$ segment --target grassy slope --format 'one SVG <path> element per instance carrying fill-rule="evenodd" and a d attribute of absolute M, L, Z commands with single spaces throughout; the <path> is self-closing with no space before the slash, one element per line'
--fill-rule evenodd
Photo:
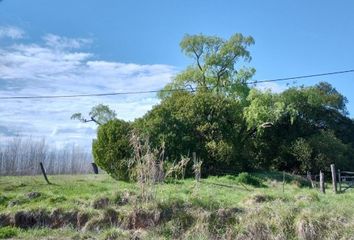
<path fill-rule="evenodd" d="M 282 185 L 278 174 L 257 174 L 264 181 L 265 187 L 256 188 L 248 185 L 239 185 L 233 176 L 217 177 L 212 177 L 205 179 L 198 185 L 191 179 L 155 186 L 156 201 L 146 203 L 139 207 L 150 209 L 172 208 L 179 204 L 183 205 L 183 211 L 179 210 L 173 213 L 173 218 L 158 225 L 140 231 L 140 235 L 146 239 L 168 239 L 180 237 L 192 239 L 224 238 L 255 239 L 348 239 L 354 235 L 354 191 L 350 190 L 343 194 L 334 195 L 328 188 L 325 195 L 321 194 L 316 190 L 305 187 L 299 188 L 289 177 L 283 194 Z M 103 209 L 94 209 L 91 204 L 97 199 L 108 197 L 110 201 L 109 208 L 113 209 L 123 216 L 127 216 L 137 208 L 136 198 L 139 190 L 135 184 L 115 181 L 106 175 L 88 175 L 62 176 L 49 176 L 54 185 L 46 185 L 41 176 L 7 177 L 0 177 L 0 213 L 4 214 L 43 209 L 47 211 L 58 209 L 65 211 L 71 211 L 75 210 L 89 213 L 92 218 L 102 214 Z M 43 238 L 47 237 L 83 239 L 88 238 L 108 239 L 115 236 L 119 239 L 136 234 L 134 230 L 123 230 L 113 227 L 109 227 L 98 232 L 90 231 L 78 231 L 69 227 L 63 229 L 55 229 L 39 228 L 26 230 L 22 229 L 15 229 L 18 238 Z M 130 197 L 129 203 L 125 205 L 113 203 L 121 198 L 128 192 Z M 27 196 L 31 192 L 39 192 L 41 196 L 31 199 Z"/>

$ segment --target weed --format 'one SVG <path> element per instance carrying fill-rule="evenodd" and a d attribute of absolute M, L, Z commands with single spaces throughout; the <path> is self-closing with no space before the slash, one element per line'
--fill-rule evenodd
<path fill-rule="evenodd" d="M 136 177 L 137 181 L 140 191 L 141 200 L 146 203 L 151 200 L 155 200 L 155 184 L 158 182 L 162 182 L 164 177 L 163 169 L 164 155 L 164 146 L 163 144 L 160 150 L 155 149 L 151 150 L 148 139 L 141 139 L 134 131 L 132 133 L 130 141 L 134 151 L 134 156 L 133 161 L 130 165 L 135 167 Z"/>

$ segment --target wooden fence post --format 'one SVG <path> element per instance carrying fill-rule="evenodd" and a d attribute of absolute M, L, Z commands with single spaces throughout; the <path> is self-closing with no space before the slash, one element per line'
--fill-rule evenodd
<path fill-rule="evenodd" d="M 321 170 L 320 173 L 320 191 L 323 193 L 325 193 L 324 177 L 324 174 Z"/>
<path fill-rule="evenodd" d="M 337 183 L 336 176 L 335 165 L 333 164 L 331 164 L 330 167 L 331 168 L 332 180 L 333 189 L 334 193 L 337 193 Z"/>
<path fill-rule="evenodd" d="M 41 170 L 46 182 L 49 184 L 51 184 L 48 179 L 46 173 L 42 162 L 39 163 L 40 165 Z"/>
<path fill-rule="evenodd" d="M 312 176 L 310 171 L 307 171 L 307 178 L 310 182 L 311 183 L 311 187 L 314 188 L 314 184 L 312 180 Z"/>
<path fill-rule="evenodd" d="M 283 171 L 283 182 L 282 186 L 283 184 L 282 188 L 283 194 L 284 192 L 285 188 L 284 190 L 285 186 L 285 171 Z"/>
<path fill-rule="evenodd" d="M 339 192 L 341 192 L 341 173 L 339 168 L 338 171 L 338 186 L 339 190 L 338 188 Z"/>
<path fill-rule="evenodd" d="M 194 152 L 192 153 L 193 157 L 193 163 L 194 161 L 193 167 L 195 175 L 195 179 L 198 183 L 200 181 L 201 175 L 201 162 L 198 161 L 196 156 L 196 152 Z"/>
<path fill-rule="evenodd" d="M 91 163 L 93 168 L 94 174 L 98 174 L 98 169 L 97 165 L 93 162 Z"/>

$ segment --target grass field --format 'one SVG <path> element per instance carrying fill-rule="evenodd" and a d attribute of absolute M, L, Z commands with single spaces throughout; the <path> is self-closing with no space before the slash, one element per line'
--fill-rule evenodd
<path fill-rule="evenodd" d="M 192 179 L 180 180 L 156 185 L 150 190 L 153 197 L 150 201 L 142 201 L 139 188 L 135 183 L 118 182 L 106 175 L 65 175 L 49 176 L 52 185 L 46 184 L 41 176 L 0 177 L 0 238 L 29 239 L 223 239 L 354 239 L 354 191 L 350 190 L 344 193 L 335 195 L 328 188 L 326 194 L 322 194 L 317 190 L 304 186 L 301 180 L 287 176 L 283 192 L 282 174 L 274 173 L 254 174 L 262 183 L 257 187 L 242 181 L 234 176 L 210 177 L 197 183 Z"/>

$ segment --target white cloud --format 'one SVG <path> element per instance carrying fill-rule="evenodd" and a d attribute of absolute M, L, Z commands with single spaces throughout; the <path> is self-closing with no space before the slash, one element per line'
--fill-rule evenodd
<path fill-rule="evenodd" d="M 46 35 L 43 43 L 16 44 L 6 47 L 0 47 L 0 96 L 20 96 L 83 94 L 92 93 L 154 90 L 161 89 L 175 73 L 175 69 L 171 66 L 159 64 L 146 65 L 98 60 L 93 53 L 79 50 L 82 44 L 87 44 L 89 40 L 65 38 L 53 35 Z M 96 127 L 93 123 L 83 124 L 69 119 L 74 112 L 88 113 L 92 106 L 100 103 L 107 104 L 115 110 L 120 118 L 131 120 L 142 115 L 159 101 L 154 94 L 145 94 L 143 95 L 123 95 L 108 97 L 100 97 L 69 99 L 21 100 L 3 100 L 0 109 L 1 114 L 0 125 L 6 127 L 6 131 L 18 132 L 22 135 L 37 137 L 46 136 L 48 141 L 59 146 L 63 146 L 73 143 L 90 147 Z"/>
<path fill-rule="evenodd" d="M 92 41 L 90 39 L 82 38 L 77 38 L 73 39 L 73 38 L 62 37 L 57 35 L 52 34 L 48 34 L 44 36 L 43 39 L 44 40 L 46 45 L 53 48 L 66 49 L 66 48 L 71 49 L 78 49 L 84 46 L 85 45 L 90 44 Z"/>
<path fill-rule="evenodd" d="M 20 39 L 24 37 L 24 31 L 21 29 L 17 27 L 11 26 L 0 26 L 0 39 L 3 38 Z"/>

